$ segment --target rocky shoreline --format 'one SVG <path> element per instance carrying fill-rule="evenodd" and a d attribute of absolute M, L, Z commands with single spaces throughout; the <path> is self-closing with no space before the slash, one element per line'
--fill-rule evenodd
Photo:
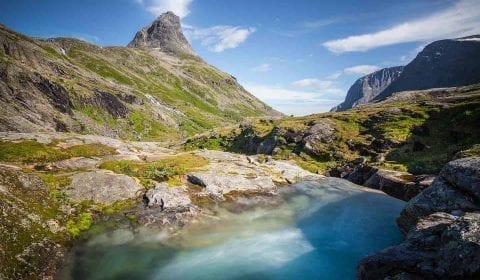
<path fill-rule="evenodd" d="M 363 259 L 358 266 L 357 275 L 359 279 L 479 279 L 480 273 L 480 157 L 471 157 L 456 160 L 449 162 L 430 186 L 409 201 L 397 220 L 397 224 L 406 238 L 404 242 Z"/>

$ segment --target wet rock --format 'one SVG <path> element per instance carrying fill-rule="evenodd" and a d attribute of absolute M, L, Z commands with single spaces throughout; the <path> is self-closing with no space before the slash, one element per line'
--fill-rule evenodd
<path fill-rule="evenodd" d="M 91 200 L 95 203 L 101 203 L 109 205 L 117 201 L 135 198 L 140 195 L 140 191 L 144 189 L 139 183 L 129 176 L 121 174 L 116 174 L 102 170 L 97 170 L 99 171 L 84 172 L 73 175 L 71 184 L 67 188 L 67 193 L 72 200 L 77 201 Z"/>
<path fill-rule="evenodd" d="M 456 217 L 447 213 L 438 212 L 422 218 L 408 234 L 405 241 L 399 245 L 388 248 L 381 252 L 365 258 L 360 262 L 357 271 L 357 279 L 477 279 L 480 275 L 480 213 L 467 213 L 461 217 Z"/>

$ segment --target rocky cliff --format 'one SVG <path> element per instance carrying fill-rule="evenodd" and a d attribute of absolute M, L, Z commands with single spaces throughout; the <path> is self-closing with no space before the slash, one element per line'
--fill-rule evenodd
<path fill-rule="evenodd" d="M 337 106 L 332 109 L 332 111 L 343 111 L 354 107 L 361 104 L 365 104 L 371 101 L 394 81 L 399 77 L 403 70 L 404 66 L 399 66 L 395 67 L 385 68 L 360 78 L 352 85 L 348 91 L 344 102 Z"/>
<path fill-rule="evenodd" d="M 139 31 L 128 47 L 102 47 L 72 38 L 34 39 L 0 26 L 0 113 L 0 131 L 36 132 L 41 131 L 63 131 L 94 134 L 126 139 L 148 139 L 164 141 L 174 141 L 214 127 L 235 123 L 246 117 L 271 116 L 281 116 L 278 112 L 267 106 L 245 90 L 234 77 L 207 64 L 196 56 L 182 33 L 178 17 L 171 13 L 166 13 L 155 20 L 151 26 Z"/>
<path fill-rule="evenodd" d="M 158 18 L 149 25 L 138 31 L 132 41 L 128 45 L 128 47 L 134 47 L 138 48 L 140 47 L 157 48 L 163 52 L 175 54 L 179 54 L 196 55 L 182 32 L 182 30 L 179 17 L 171 12 L 166 12 L 158 17 Z"/>
<path fill-rule="evenodd" d="M 457 39 L 436 41 L 426 46 L 416 57 L 416 58 L 405 67 L 401 76 L 390 84 L 384 91 L 375 98 L 377 100 L 383 99 L 391 95 L 396 92 L 436 88 L 460 86 L 468 85 L 480 82 L 480 35 Z"/>

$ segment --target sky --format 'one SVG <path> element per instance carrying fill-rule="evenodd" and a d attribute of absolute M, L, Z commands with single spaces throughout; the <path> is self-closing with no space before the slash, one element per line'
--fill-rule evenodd
<path fill-rule="evenodd" d="M 301 115 L 327 111 L 343 101 L 348 89 L 358 78 L 382 68 L 408 64 L 426 44 L 439 39 L 454 38 L 480 33 L 480 0 L 356 0 L 317 1 L 311 0 L 241 0 L 83 0 L 79 1 L 51 0 L 0 0 L 0 23 L 25 34 L 38 37 L 74 37 L 102 46 L 125 46 L 138 30 L 152 22 L 158 15 L 169 10 L 180 16 L 184 32 L 196 52 L 209 63 L 233 75 L 250 92 L 276 109 L 286 114 Z"/>

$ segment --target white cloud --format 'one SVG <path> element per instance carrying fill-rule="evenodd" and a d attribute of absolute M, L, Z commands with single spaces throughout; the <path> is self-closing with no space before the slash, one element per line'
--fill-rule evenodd
<path fill-rule="evenodd" d="M 133 1 L 143 6 L 148 11 L 153 14 L 157 16 L 167 11 L 171 11 L 177 15 L 181 18 L 185 17 L 190 13 L 189 6 L 194 0 L 135 0 Z"/>
<path fill-rule="evenodd" d="M 379 47 L 408 42 L 422 42 L 453 37 L 460 37 L 468 35 L 480 33 L 480 1 L 476 0 L 462 0 L 457 2 L 451 7 L 422 18 L 404 22 L 393 27 L 376 32 L 352 36 L 323 43 L 326 48 L 332 52 L 337 53 L 360 51 L 364 51 Z"/>
<path fill-rule="evenodd" d="M 245 88 L 254 95 L 274 108 L 286 114 L 290 114 L 299 116 L 328 111 L 333 107 L 343 101 L 343 96 L 333 97 L 326 96 L 317 92 L 302 90 L 295 90 L 278 86 L 258 85 L 250 85 L 246 84 Z"/>
<path fill-rule="evenodd" d="M 344 73 L 349 74 L 357 74 L 366 75 L 374 72 L 380 69 L 378 66 L 372 65 L 359 65 L 350 67 L 344 69 Z"/>
<path fill-rule="evenodd" d="M 272 68 L 270 64 L 266 63 L 262 64 L 261 64 L 253 68 L 252 67 L 252 71 L 257 72 L 267 72 L 271 70 Z"/>
<path fill-rule="evenodd" d="M 335 80 L 337 79 L 343 74 L 342 71 L 338 71 L 326 77 L 327 80 Z"/>
<path fill-rule="evenodd" d="M 338 88 L 334 82 L 330 80 L 322 80 L 314 78 L 306 78 L 308 79 L 297 80 L 299 81 L 294 81 L 291 85 L 296 88 L 309 90 L 325 94 L 341 94 L 342 90 Z"/>
<path fill-rule="evenodd" d="M 207 28 L 185 28 L 188 32 L 188 37 L 193 39 L 200 40 L 202 45 L 207 47 L 210 51 L 217 52 L 221 52 L 227 49 L 235 48 L 245 41 L 250 35 L 256 31 L 255 28 L 247 28 L 236 26 L 215 26 Z"/>

